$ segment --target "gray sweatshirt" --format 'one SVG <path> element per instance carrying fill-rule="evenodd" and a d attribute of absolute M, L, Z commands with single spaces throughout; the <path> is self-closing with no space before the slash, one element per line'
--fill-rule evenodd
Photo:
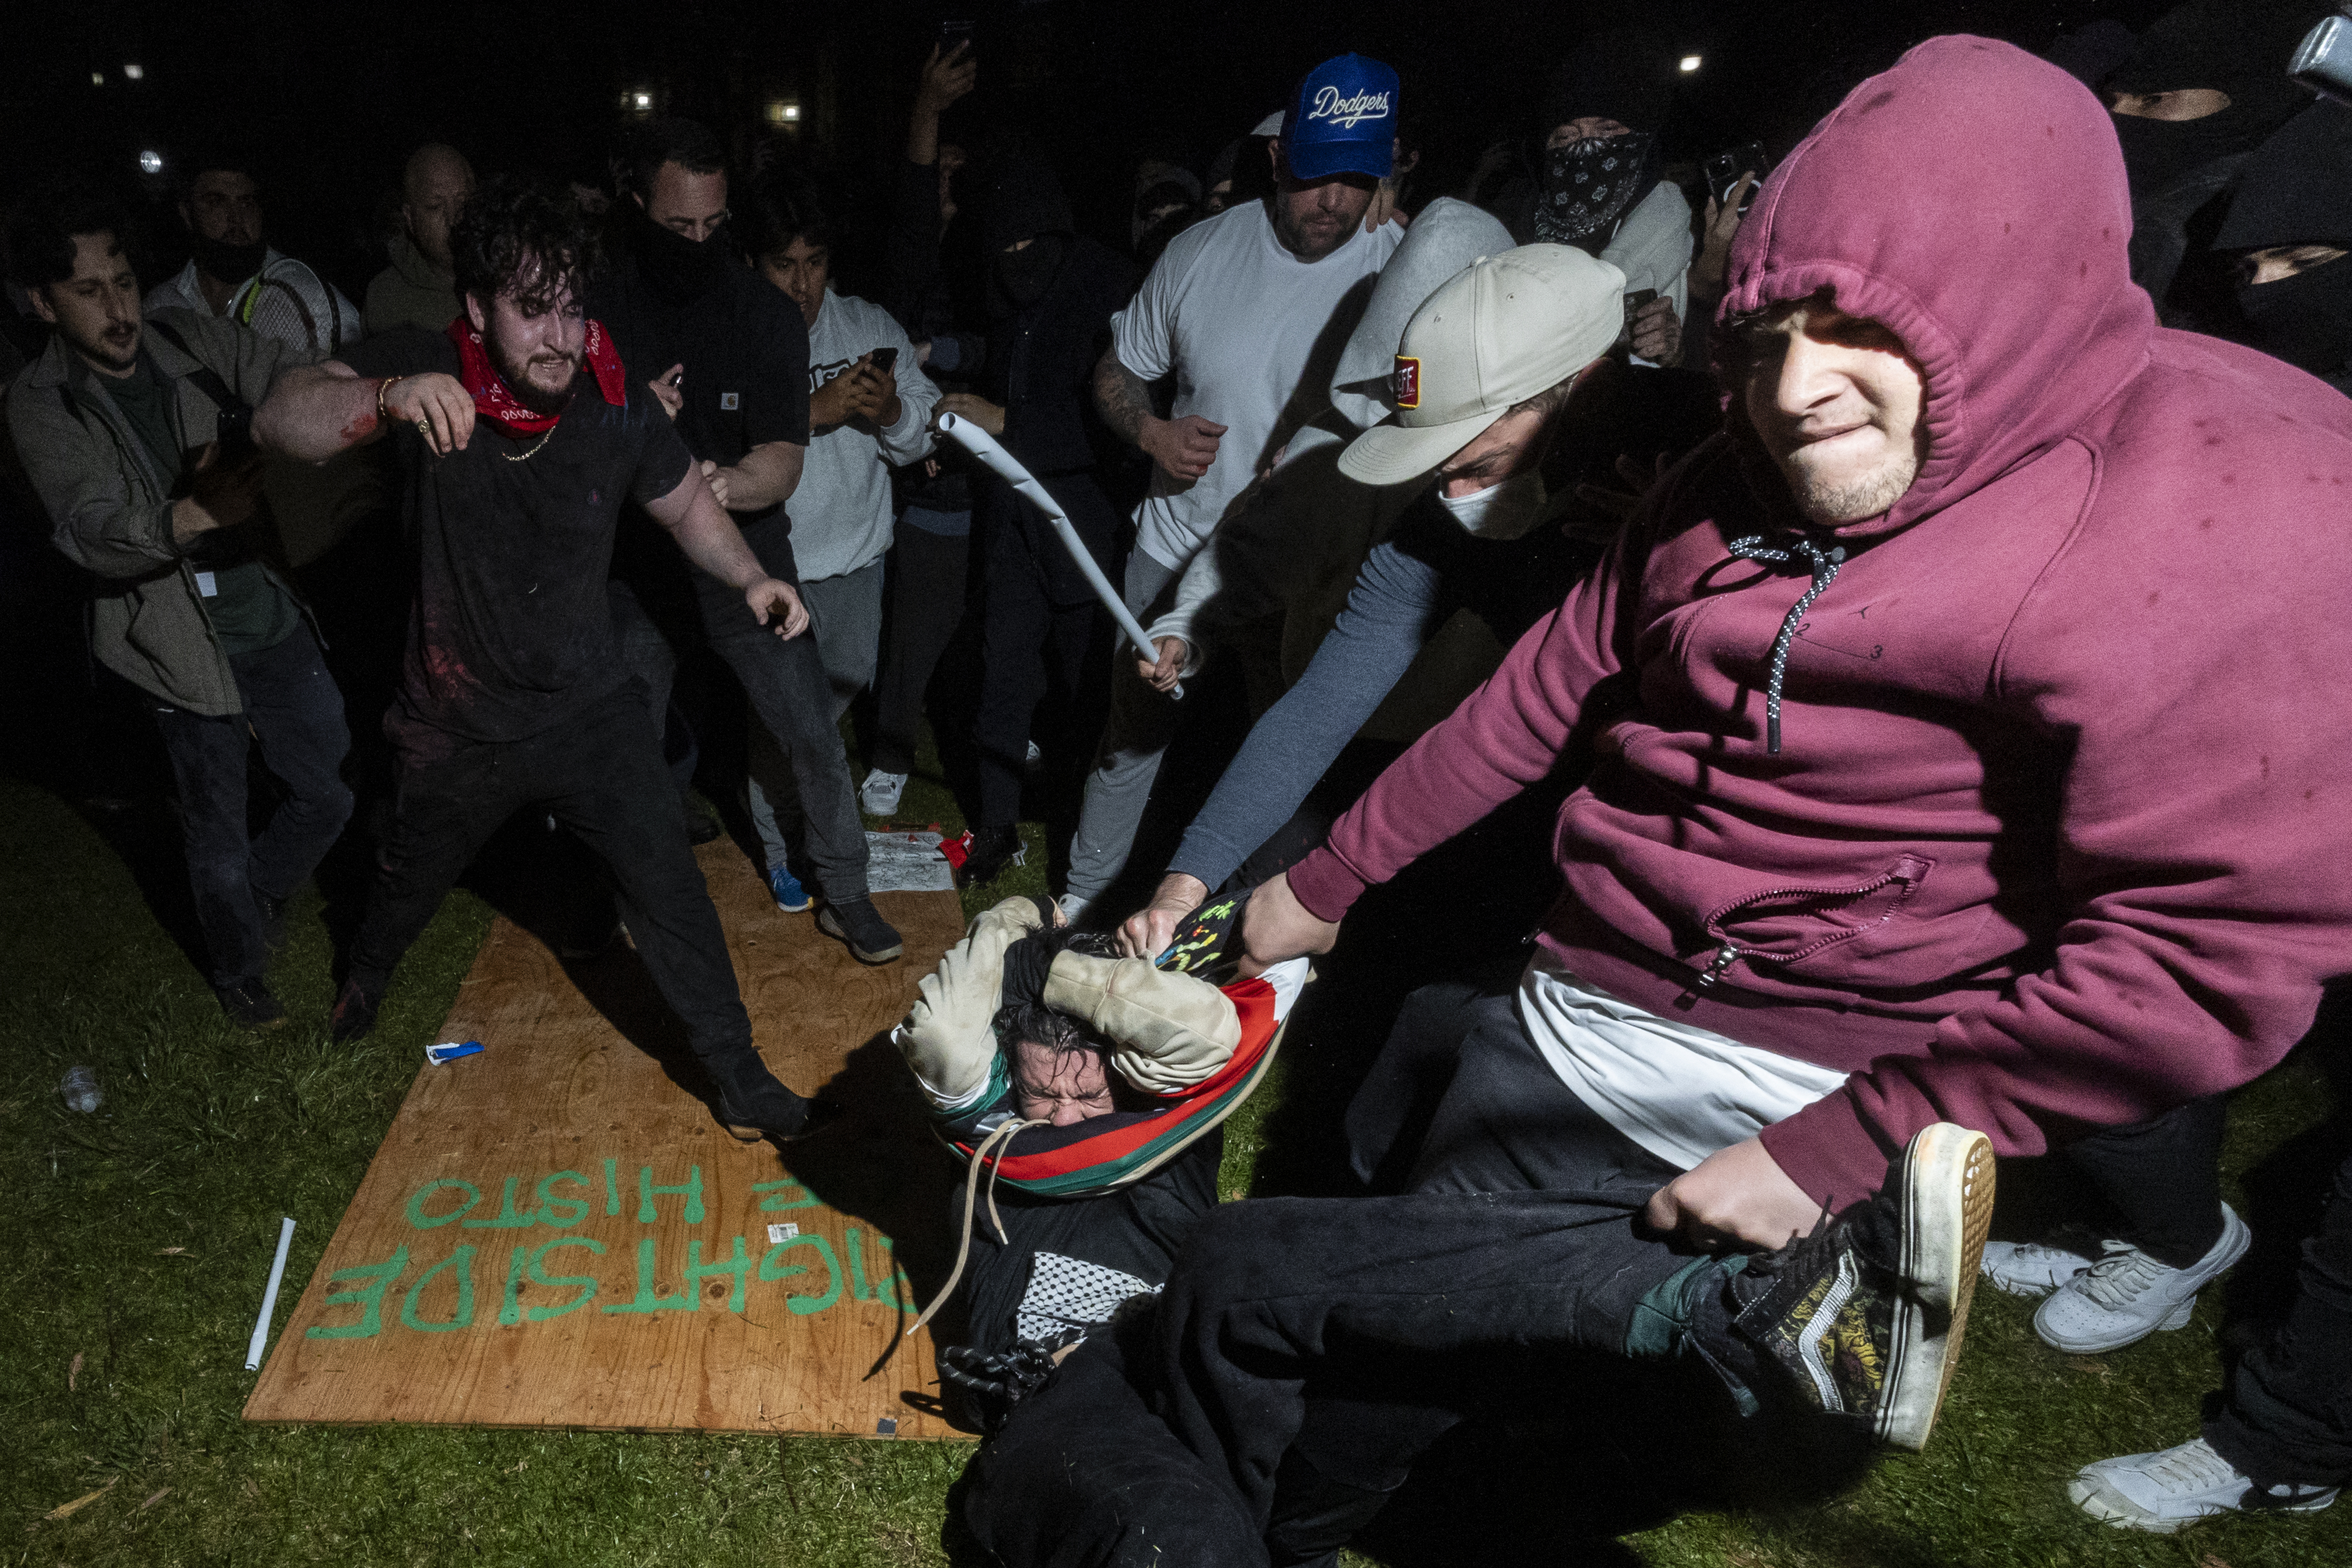
<path fill-rule="evenodd" d="M 859 356 L 887 346 L 899 350 L 894 371 L 902 409 L 898 422 L 877 434 L 849 423 L 812 436 L 799 485 L 789 504 L 794 557 L 803 581 L 847 575 L 880 558 L 892 543 L 893 509 L 889 465 L 914 462 L 930 454 L 935 442 L 929 423 L 941 393 L 916 364 L 914 350 L 905 332 L 885 309 L 863 299 L 827 292 L 808 339 L 812 393 L 853 368 Z"/>

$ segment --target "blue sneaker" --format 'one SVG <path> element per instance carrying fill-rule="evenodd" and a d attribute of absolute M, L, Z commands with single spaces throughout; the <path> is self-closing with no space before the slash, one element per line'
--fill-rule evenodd
<path fill-rule="evenodd" d="M 808 910 L 812 904 L 811 895 L 786 865 L 779 863 L 768 872 L 768 883 L 779 910 L 787 913 L 801 913 Z"/>

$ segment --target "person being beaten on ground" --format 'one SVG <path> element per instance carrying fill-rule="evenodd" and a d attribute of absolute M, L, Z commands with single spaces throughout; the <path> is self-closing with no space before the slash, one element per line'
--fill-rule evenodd
<path fill-rule="evenodd" d="M 1343 1542 L 1445 1429 L 1487 1408 L 1465 1392 L 1541 1345 L 1705 1361 L 1738 1407 L 1817 1417 L 1905 1448 L 1925 1443 L 1957 1354 L 1990 1207 L 1992 1152 L 2023 1155 L 2252 1080 L 2302 1037 L 2352 943 L 2352 817 L 2332 807 L 2352 773 L 2352 727 L 2308 675 L 2352 659 L 2336 480 L 2352 483 L 2352 411 L 2304 374 L 2229 344 L 2162 329 L 2127 271 L 2128 199 L 2120 156 L 2097 100 L 2053 66 L 1989 39 L 1946 37 L 1860 85 L 1769 179 L 1735 246 L 1726 302 L 1731 430 L 1674 470 L 1604 562 L 1466 704 L 1407 753 L 1299 865 L 1253 892 L 1242 932 L 1253 962 L 1328 950 L 1355 897 L 1589 746 L 1592 773 L 1561 810 L 1556 854 L 1567 886 L 1522 973 L 1423 993 L 1391 1042 L 1451 1063 L 1408 1195 L 1357 1200 L 1277 1199 L 1222 1207 L 1196 1227 L 1155 1311 L 1147 1386 L 1170 1433 L 1226 1482 L 1260 1529 L 1314 1504 L 1317 1548 Z M 1399 1398 L 1337 1420 L 1315 1388 L 1378 1380 Z M 1927 204 L 1910 174 L 1925 157 L 1948 172 Z M 1415 1371 L 1444 1366 L 1463 1396 L 1417 1386 Z"/>
<path fill-rule="evenodd" d="M 971 1163 L 951 1208 L 963 1237 L 958 1268 L 931 1310 L 954 1298 L 968 1257 L 964 1342 L 943 1352 L 943 1375 L 965 1394 L 981 1426 L 997 1428 L 1032 1379 L 1131 1298 L 1158 1290 L 1192 1226 L 1216 1203 L 1223 1120 L 1248 1098 L 1271 1063 L 1282 1024 L 1307 977 L 1303 959 L 1248 979 L 1234 974 L 1223 949 L 1244 898 L 1205 907 L 1182 925 L 1163 966 L 1118 956 L 1108 936 L 1069 928 L 1051 899 L 1013 896 L 983 912 L 921 986 L 919 998 L 892 1037 L 930 1108 L 939 1134 Z"/>
<path fill-rule="evenodd" d="M 290 584 L 261 488 L 259 459 L 241 424 L 295 357 L 281 342 L 182 306 L 164 307 L 142 326 L 136 277 L 123 245 L 129 215 L 100 196 L 68 189 L 35 196 L 11 222 L 6 252 L 36 312 L 55 332 L 45 352 L 17 375 L 6 400 L 7 423 L 26 474 L 50 515 L 55 548 L 93 574 L 89 631 L 94 657 L 145 697 L 170 760 L 207 978 L 229 1018 L 250 1028 L 280 1024 L 286 1013 L 264 980 L 268 954 L 283 941 L 286 903 L 335 842 L 354 805 L 341 771 L 351 747 L 341 693 L 325 664 L 314 619 Z M 248 763 L 257 740 L 264 765 L 286 790 L 259 833 L 248 831 Z"/>
<path fill-rule="evenodd" d="M 369 1032 L 394 967 L 480 845 L 519 807 L 542 810 L 572 831 L 610 869 L 636 950 L 717 1089 L 719 1119 L 740 1138 L 795 1138 L 814 1129 L 820 1110 L 777 1082 L 756 1052 L 719 920 L 693 856 L 646 702 L 617 653 L 604 586 L 619 509 L 633 500 L 675 534 L 689 560 L 738 591 L 750 615 L 784 637 L 805 624 L 792 587 L 770 578 L 717 500 L 664 411 L 650 395 L 631 395 L 631 376 L 581 303 L 595 257 L 593 237 L 568 196 L 516 181 L 487 184 L 467 205 L 452 238 L 464 315 L 444 333 L 394 332 L 282 379 L 255 419 L 264 447 L 311 463 L 390 434 L 407 473 L 407 530 L 418 552 L 418 579 L 398 695 L 383 723 L 398 758 L 397 806 L 333 1014 L 333 1037 L 348 1042 Z"/>
<path fill-rule="evenodd" d="M 705 126 L 665 119 L 641 131 L 626 202 L 628 247 L 595 283 L 590 305 L 624 361 L 651 374 L 650 392 L 669 412 L 712 491 L 771 578 L 798 584 L 786 504 L 799 485 L 808 439 L 805 325 L 793 304 L 754 275 L 733 241 L 723 149 Z M 638 506 L 625 507 L 615 544 L 612 606 L 625 659 L 649 689 L 652 712 L 667 711 L 680 652 L 706 641 L 741 683 L 755 718 L 789 762 L 807 821 L 806 862 L 824 902 L 814 923 L 865 964 L 888 963 L 902 954 L 901 936 L 877 912 L 867 890 L 868 849 L 814 638 L 777 638 L 752 615 L 733 586 L 688 565 L 669 531 Z"/>

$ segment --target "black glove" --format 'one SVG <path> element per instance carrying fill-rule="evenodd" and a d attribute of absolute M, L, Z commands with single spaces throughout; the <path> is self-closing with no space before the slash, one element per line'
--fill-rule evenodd
<path fill-rule="evenodd" d="M 1064 1330 L 1049 1341 L 1019 1340 L 1011 1350 L 989 1354 L 971 1346 L 948 1346 L 939 1354 L 940 1369 L 944 1381 L 966 1392 L 983 1428 L 992 1435 L 1002 1429 L 1019 1402 L 1044 1390 L 1058 1367 L 1054 1353 L 1084 1338 L 1082 1330 Z"/>
<path fill-rule="evenodd" d="M 1061 949 L 1050 928 L 1033 933 L 1008 946 L 1004 953 L 999 1003 L 1001 1007 L 1040 1002 L 1054 958 Z"/>

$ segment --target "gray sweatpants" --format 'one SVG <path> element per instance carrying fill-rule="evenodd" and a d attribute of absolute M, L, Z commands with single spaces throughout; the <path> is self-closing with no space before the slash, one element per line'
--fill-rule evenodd
<path fill-rule="evenodd" d="M 1135 672 L 1135 653 L 1121 636 L 1115 655 L 1112 699 L 1106 728 L 1086 785 L 1080 819 L 1071 847 L 1066 895 L 1083 904 L 1097 898 L 1122 873 L 1176 721 L 1175 700 L 1156 691 Z M 1179 574 L 1139 549 L 1129 552 L 1122 594 L 1127 608 L 1148 626 L 1146 612 Z"/>
<path fill-rule="evenodd" d="M 853 573 L 801 583 L 799 591 L 813 618 L 811 633 L 833 695 L 827 724 L 835 727 L 856 695 L 873 683 L 877 666 L 883 601 L 884 562 L 878 559 Z M 746 804 L 770 869 L 788 864 L 787 834 L 779 822 L 799 824 L 803 815 L 795 768 L 765 725 L 756 722 L 751 725 Z M 840 743 L 829 734 L 819 744 L 835 747 Z"/>

